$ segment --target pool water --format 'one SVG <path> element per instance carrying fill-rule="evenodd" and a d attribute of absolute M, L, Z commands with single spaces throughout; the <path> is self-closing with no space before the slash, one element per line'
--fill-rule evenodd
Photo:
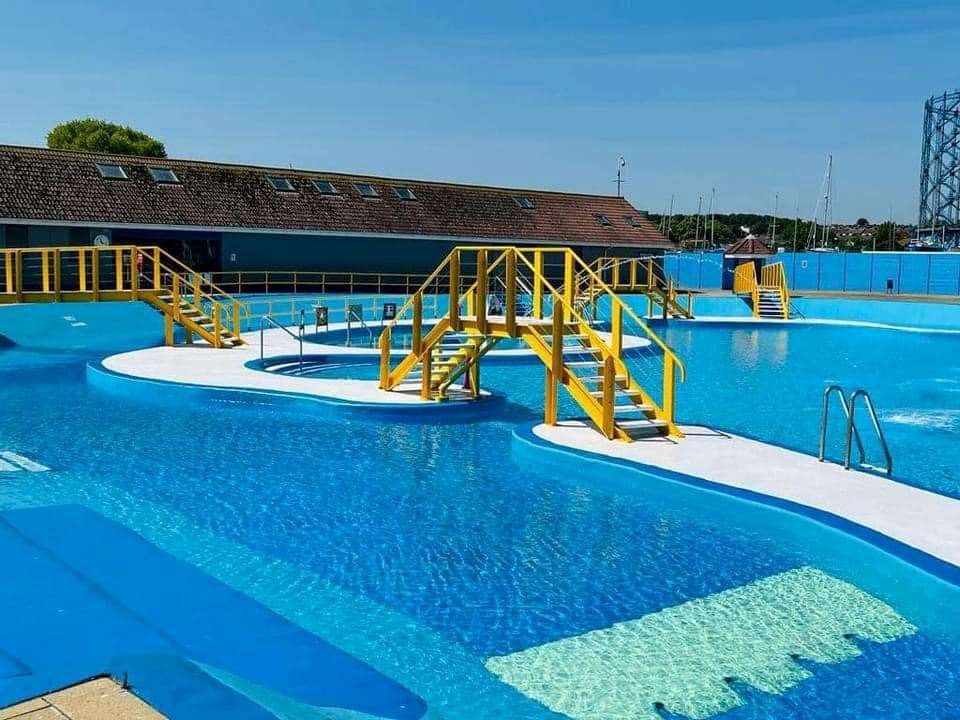
<path fill-rule="evenodd" d="M 368 349 L 377 349 L 382 328 L 378 323 L 365 326 L 356 326 L 350 329 L 337 329 L 308 334 L 303 338 L 307 341 L 321 344 Z M 412 327 L 408 325 L 398 325 L 391 329 L 391 347 L 396 350 L 412 348 Z M 495 350 L 506 350 L 529 349 L 522 339 L 504 338 L 497 343 Z M 425 325 L 422 331 L 425 336 L 431 330 L 432 326 Z"/>
<path fill-rule="evenodd" d="M 515 451 L 513 430 L 541 418 L 543 370 L 534 365 L 490 365 L 483 373 L 486 387 L 510 396 L 504 415 L 454 426 L 388 422 L 295 410 L 257 398 L 199 404 L 168 391 L 161 400 L 107 395 L 86 385 L 83 355 L 64 355 L 0 349 L 5 411 L 0 420 L 0 449 L 11 448 L 52 468 L 48 473 L 13 473 L 0 484 L 0 508 L 80 501 L 120 522 L 399 680 L 427 701 L 435 718 L 560 718 L 502 682 L 483 666 L 488 659 L 610 626 L 808 564 L 860 586 L 905 616 L 920 632 L 886 644 L 860 643 L 863 655 L 834 665 L 808 665 L 814 676 L 780 695 L 739 689 L 747 703 L 723 718 L 938 718 L 960 714 L 960 634 L 955 626 L 960 590 L 850 537 L 794 516 L 708 493 L 570 462 L 542 464 Z M 756 368 L 765 388 L 753 433 L 801 445 L 807 441 L 807 423 L 773 423 L 771 408 L 818 406 L 817 378 L 802 378 L 793 356 L 806 352 L 834 364 L 859 344 L 832 336 L 833 328 L 792 328 L 783 336 L 740 337 L 723 328 L 674 328 L 667 331 L 691 370 L 681 405 L 683 416 L 707 421 L 709 411 L 733 430 L 752 416 L 742 405 L 747 383 L 740 368 Z M 940 392 L 936 378 L 949 378 L 947 348 L 926 335 L 871 335 L 871 347 L 889 363 L 922 352 L 927 361 L 911 364 L 918 388 Z M 935 460 L 935 479 L 907 459 L 912 435 L 890 434 L 896 457 L 917 483 L 946 483 L 948 460 Z M 917 391 L 925 404 L 905 403 L 909 391 L 876 388 L 875 398 L 884 411 L 928 412 L 938 401 Z M 777 390 L 773 379 L 777 361 L 798 374 Z M 729 388 L 703 378 L 720 371 L 738 386 Z M 890 379 L 908 376 L 902 367 Z"/>
<path fill-rule="evenodd" d="M 681 420 L 707 424 L 811 453 L 817 453 L 823 391 L 829 384 L 841 384 L 848 392 L 864 387 L 874 400 L 894 461 L 894 477 L 953 497 L 960 497 L 960 334 L 932 333 L 850 326 L 799 324 L 789 326 L 710 323 L 690 324 L 670 323 L 664 336 L 686 362 L 689 381 L 678 389 Z M 870 463 L 883 465 L 883 457 L 862 404 L 857 419 Z M 844 429 L 842 412 L 834 397 L 829 432 L 832 457 L 841 458 Z"/>

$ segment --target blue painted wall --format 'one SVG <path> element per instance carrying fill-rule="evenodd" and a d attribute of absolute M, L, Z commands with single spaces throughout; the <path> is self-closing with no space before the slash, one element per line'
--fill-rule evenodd
<path fill-rule="evenodd" d="M 886 292 L 889 281 L 894 294 L 960 295 L 960 253 L 808 253 L 780 253 L 765 259 L 766 263 L 783 262 L 790 287 L 795 290 L 807 290 L 849 292 Z"/>
<path fill-rule="evenodd" d="M 724 257 L 722 252 L 691 252 L 665 255 L 663 259 L 663 269 L 665 275 L 681 287 L 691 289 L 719 289 L 724 287 Z"/>
<path fill-rule="evenodd" d="M 846 299 L 802 297 L 793 299 L 792 306 L 804 318 L 876 323 L 893 326 L 945 330 L 960 330 L 960 304 L 878 299 Z M 749 305 L 741 298 L 729 296 L 717 297 L 706 296 L 695 298 L 695 314 L 699 317 L 751 317 Z"/>

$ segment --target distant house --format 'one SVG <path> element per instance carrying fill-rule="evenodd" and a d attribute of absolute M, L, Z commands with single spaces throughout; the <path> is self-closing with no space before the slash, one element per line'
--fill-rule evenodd
<path fill-rule="evenodd" d="M 756 258 L 776 254 L 769 244 L 770 238 L 766 236 L 757 236 L 750 235 L 732 243 L 725 248 L 725 256 L 739 259 L 748 258 Z"/>
<path fill-rule="evenodd" d="M 173 253 L 200 271 L 301 269 L 326 270 L 427 272 L 457 244 L 572 245 L 587 261 L 604 254 L 631 256 L 661 253 L 674 247 L 641 212 L 621 197 L 389 178 L 332 172 L 113 155 L 0 145 L 0 247 L 106 244 L 156 244 Z"/>

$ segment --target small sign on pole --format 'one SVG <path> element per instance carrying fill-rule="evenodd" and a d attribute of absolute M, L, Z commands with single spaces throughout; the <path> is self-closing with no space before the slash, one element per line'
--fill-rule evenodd
<path fill-rule="evenodd" d="M 321 326 L 328 330 L 328 307 L 318 305 L 314 306 L 315 314 L 315 332 L 318 332 Z"/>
<path fill-rule="evenodd" d="M 397 303 L 384 303 L 383 305 L 382 318 L 384 321 L 388 320 L 392 320 L 396 318 L 397 310 Z"/>
<path fill-rule="evenodd" d="M 363 305 L 359 304 L 349 304 L 347 310 L 347 320 L 348 324 L 352 322 L 362 322 Z"/>

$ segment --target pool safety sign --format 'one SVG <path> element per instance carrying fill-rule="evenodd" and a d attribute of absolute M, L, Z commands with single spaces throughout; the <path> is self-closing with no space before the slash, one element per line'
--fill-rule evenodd
<path fill-rule="evenodd" d="M 41 472 L 48 471 L 49 468 L 30 459 L 20 454 L 9 451 L 0 451 L 0 472 L 16 472 L 20 471 L 35 472 Z"/>
<path fill-rule="evenodd" d="M 318 331 L 321 326 L 328 327 L 328 307 L 318 305 L 314 306 L 315 314 L 315 326 Z"/>

